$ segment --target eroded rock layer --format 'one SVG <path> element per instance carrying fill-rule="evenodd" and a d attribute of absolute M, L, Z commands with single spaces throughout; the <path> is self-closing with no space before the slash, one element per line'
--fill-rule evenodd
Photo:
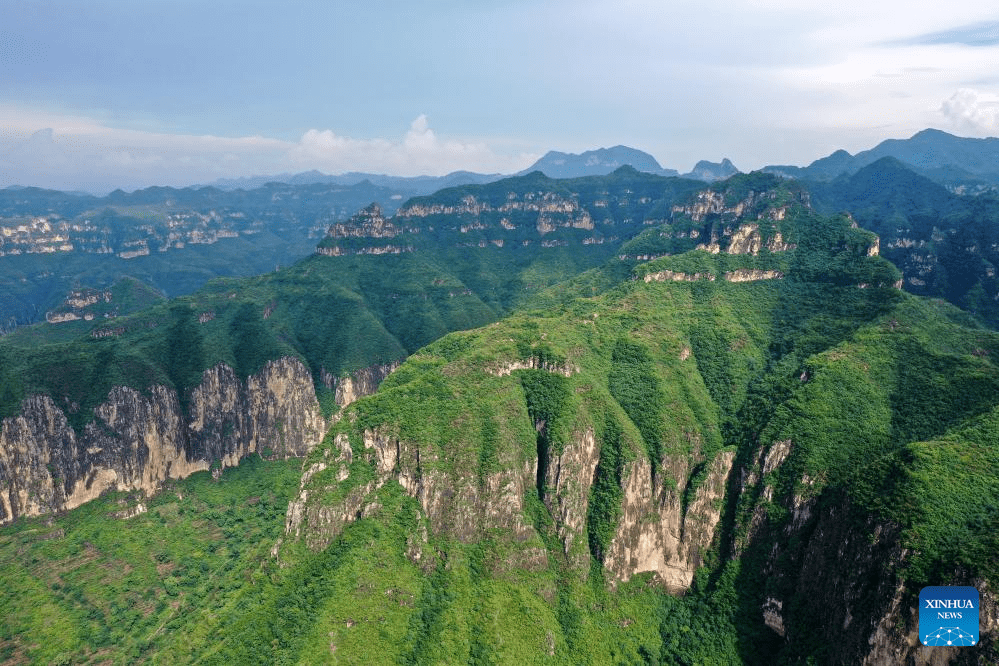
<path fill-rule="evenodd" d="M 20 416 L 4 419 L 0 436 L 0 522 L 74 508 L 109 490 L 156 492 L 166 480 L 185 477 L 195 471 L 234 466 L 247 454 L 258 453 L 266 457 L 299 457 L 305 455 L 322 437 L 326 424 L 319 407 L 310 372 L 301 361 L 288 357 L 268 362 L 260 372 L 241 381 L 230 367 L 220 364 L 204 372 L 201 383 L 192 390 L 187 417 L 183 415 L 175 390 L 156 385 L 143 392 L 127 387 L 114 387 L 81 432 L 74 431 L 61 408 L 49 396 L 31 396 L 24 401 Z"/>

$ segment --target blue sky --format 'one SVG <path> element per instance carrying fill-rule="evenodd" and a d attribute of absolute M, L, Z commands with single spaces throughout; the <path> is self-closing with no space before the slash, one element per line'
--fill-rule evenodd
<path fill-rule="evenodd" d="M 330 173 L 358 170 L 405 175 L 442 174 L 458 169 L 503 173 L 519 170 L 550 149 L 574 152 L 621 143 L 649 151 L 666 167 L 687 171 L 697 160 L 731 158 L 743 171 L 777 163 L 805 164 L 840 147 L 854 152 L 931 127 L 970 137 L 999 134 L 999 13 L 993 2 L 748 2 L 623 0 L 619 2 L 499 0 L 480 2 L 252 2 L 0 0 L 0 188 L 13 183 L 93 190 L 161 184 L 183 185 L 225 177 L 317 169 Z"/>

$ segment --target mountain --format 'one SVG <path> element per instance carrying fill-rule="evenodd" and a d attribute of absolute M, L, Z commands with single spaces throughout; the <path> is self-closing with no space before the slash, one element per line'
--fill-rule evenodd
<path fill-rule="evenodd" d="M 348 220 L 332 222 L 311 257 L 293 266 L 251 279 L 218 279 L 183 299 L 207 339 L 216 339 L 198 364 L 198 373 L 221 363 L 259 370 L 260 363 L 237 363 L 238 352 L 226 332 L 249 321 L 269 320 L 273 338 L 258 330 L 254 346 L 304 357 L 316 384 L 331 390 L 336 377 L 394 362 L 449 331 L 488 323 L 552 285 L 614 257 L 622 245 L 668 215 L 675 202 L 700 187 L 697 182 L 663 178 L 624 167 L 610 176 L 564 181 L 551 180 L 539 173 L 485 185 L 469 185 L 410 200 L 391 217 L 375 204 Z M 80 303 L 94 295 L 79 289 L 51 310 L 53 324 L 21 328 L 1 340 L 12 349 L 6 371 L 18 375 L 18 391 L 0 409 L 5 416 L 25 394 L 62 392 L 62 398 L 78 405 L 73 417 L 89 421 L 92 409 L 106 399 L 114 381 L 124 381 L 140 391 L 151 377 L 169 378 L 175 390 L 186 390 L 197 378 L 171 375 L 165 324 L 176 315 L 166 304 L 128 316 L 109 316 L 119 299 L 111 289 L 107 310 L 95 311 Z M 50 353 L 46 343 L 68 344 L 80 352 L 98 346 L 134 352 L 123 375 L 73 364 L 38 373 L 31 368 Z"/>
<path fill-rule="evenodd" d="M 789 177 L 813 180 L 830 180 L 842 174 L 851 174 L 884 157 L 895 158 L 917 172 L 958 192 L 976 192 L 996 188 L 999 184 L 999 138 L 968 138 L 958 137 L 936 129 L 926 129 L 905 140 L 889 139 L 868 150 L 853 155 L 841 149 L 804 167 L 782 166 L 767 166 L 763 171 Z"/>
<path fill-rule="evenodd" d="M 61 310 L 74 289 L 106 290 L 123 277 L 135 278 L 170 297 L 192 292 L 213 276 L 253 275 L 290 263 L 310 253 L 317 237 L 334 221 L 342 221 L 372 201 L 389 214 L 406 200 L 452 187 L 494 182 L 502 177 L 459 171 L 440 177 L 421 176 L 408 178 L 359 173 L 332 176 L 312 171 L 301 173 L 218 181 L 215 186 L 182 188 L 151 187 L 129 193 L 117 190 L 101 198 L 27 187 L 12 187 L 0 190 L 0 331 L 5 333 Z M 650 155 L 622 146 L 587 152 L 580 156 L 550 153 L 548 159 L 561 165 L 553 169 L 538 163 L 554 173 L 608 173 L 624 164 L 658 175 L 676 175 L 675 171 L 662 169 Z M 719 166 L 701 162 L 699 179 L 714 179 L 735 169 L 727 160 Z"/>
<path fill-rule="evenodd" d="M 994 180 L 999 174 L 999 138 L 966 138 L 958 137 L 936 129 L 927 129 L 919 132 L 907 140 L 886 139 L 873 149 L 856 154 L 855 158 L 857 165 L 865 165 L 886 156 L 894 157 L 920 171 L 938 169 L 950 166 L 960 168 L 968 173 Z"/>
<path fill-rule="evenodd" d="M 682 176 L 683 177 L 709 182 L 726 179 L 736 174 L 741 173 L 732 163 L 729 159 L 725 158 L 719 163 L 714 163 L 704 160 L 699 161 L 695 166 L 692 171 Z"/>
<path fill-rule="evenodd" d="M 353 186 L 366 182 L 376 186 L 391 189 L 408 197 L 412 196 L 430 194 L 440 189 L 467 184 L 480 184 L 494 181 L 504 177 L 498 174 L 487 175 L 466 171 L 456 171 L 444 176 L 426 176 L 404 177 L 355 172 L 350 172 L 338 175 L 330 175 L 314 170 L 294 174 L 281 174 L 269 176 L 258 176 L 216 180 L 206 186 L 228 191 L 237 189 L 250 190 L 259 188 L 272 183 L 281 183 L 293 185 L 332 184 L 346 186 Z"/>
<path fill-rule="evenodd" d="M 817 212 L 804 185 L 759 172 L 709 185 L 622 169 L 607 176 L 553 181 L 538 172 L 488 185 L 464 186 L 409 201 L 392 216 L 374 205 L 329 227 L 314 256 L 263 277 L 216 280 L 198 293 L 81 331 L 77 340 L 45 342 L 46 326 L 27 328 L 0 340 L 0 518 L 9 524 L 0 530 L 0 652 L 6 660 L 240 663 L 797 663 L 905 663 L 919 657 L 917 595 L 927 585 L 975 585 L 982 595 L 982 641 L 960 653 L 971 664 L 999 659 L 996 593 L 999 486 L 999 335 L 945 302 L 916 297 L 897 288 L 903 274 L 879 254 L 879 238 L 848 215 Z M 882 176 L 904 184 L 907 170 L 885 162 Z"/>
<path fill-rule="evenodd" d="M 314 170 L 302 173 L 220 179 L 207 185 L 228 191 L 238 189 L 250 190 L 274 183 L 301 185 L 322 183 L 350 186 L 366 181 L 374 185 L 392 189 L 410 196 L 427 195 L 444 188 L 472 184 L 483 184 L 501 179 L 503 175 L 495 174 L 488 175 L 464 171 L 459 171 L 440 177 L 423 176 L 411 177 L 399 177 L 356 172 L 350 172 L 339 175 L 329 175 Z M 620 145 L 610 148 L 602 148 L 577 154 L 550 151 L 528 168 L 514 175 L 526 175 L 534 171 L 540 171 L 551 178 L 574 178 L 586 176 L 607 175 L 622 166 L 630 166 L 639 171 L 664 176 L 680 176 L 676 170 L 663 168 L 654 157 L 640 150 Z M 700 160 L 691 172 L 682 177 L 709 182 L 726 178 L 740 172 L 727 158 L 718 163 Z"/>
<path fill-rule="evenodd" d="M 104 290 L 125 276 L 139 279 L 153 289 L 174 296 L 192 292 L 212 277 L 260 274 L 309 255 L 331 222 L 344 220 L 374 200 L 390 212 L 411 195 L 364 180 L 349 185 L 271 183 L 253 190 L 224 191 L 213 187 L 191 188 L 152 187 L 129 193 L 118 190 L 104 197 L 80 196 L 35 188 L 0 189 L 0 324 L 0 333 L 44 319 L 47 313 L 59 308 L 71 290 L 85 288 Z"/>
<path fill-rule="evenodd" d="M 630 166 L 638 171 L 667 176 L 675 176 L 680 175 L 675 170 L 663 169 L 651 154 L 621 145 L 610 148 L 602 148 L 577 154 L 550 151 L 528 168 L 522 171 L 517 175 L 525 175 L 534 171 L 540 171 L 551 178 L 572 178 L 584 176 L 606 175 L 625 165 Z"/>
<path fill-rule="evenodd" d="M 917 650 L 915 600 L 922 585 L 993 580 L 994 514 L 954 524 L 951 515 L 976 515 L 999 491 L 989 466 L 996 456 L 999 376 L 990 358 L 999 343 L 996 333 L 962 325 L 955 309 L 908 296 L 893 287 L 900 274 L 876 253 L 876 238 L 844 216 L 823 217 L 807 209 L 800 193 L 754 175 L 713 188 L 676 207 L 670 222 L 647 232 L 665 240 L 696 237 L 699 248 L 632 265 L 628 279 L 594 295 L 592 276 L 561 286 L 562 306 L 523 311 L 483 329 L 449 335 L 407 360 L 374 395 L 352 404 L 324 442 L 306 458 L 301 494 L 291 503 L 278 558 L 282 566 L 325 572 L 304 613 L 319 620 L 276 654 L 293 660 L 316 654 L 312 635 L 321 635 L 346 656 L 362 649 L 384 661 L 458 663 L 484 653 L 508 663 L 547 655 L 557 663 L 602 663 L 646 659 L 668 663 L 903 662 Z M 293 625 L 263 626 L 298 587 L 289 584 L 247 624 L 261 628 L 224 641 L 222 659 L 240 661 Z M 354 575 L 378 554 L 384 577 L 356 592 Z M 991 620 L 973 659 L 994 660 L 997 625 Z M 961 480 L 985 474 L 985 504 Z M 954 559 L 960 533 L 978 555 Z M 681 600 L 649 593 L 656 588 L 687 593 Z M 416 606 L 397 615 L 399 594 Z M 941 496 L 954 497 L 954 506 L 931 508 Z M 988 591 L 983 605 L 995 609 L 995 595 Z M 932 398 L 920 387 L 941 383 Z"/>
<path fill-rule="evenodd" d="M 983 194 L 975 197 L 959 196 L 892 157 L 885 157 L 863 167 L 851 175 L 844 174 L 833 180 L 808 183 L 815 208 L 828 214 L 848 210 L 859 225 L 880 235 L 880 252 L 903 271 L 905 288 L 912 293 L 943 298 L 979 317 L 993 327 L 999 327 L 999 221 L 999 202 L 993 194 Z"/>

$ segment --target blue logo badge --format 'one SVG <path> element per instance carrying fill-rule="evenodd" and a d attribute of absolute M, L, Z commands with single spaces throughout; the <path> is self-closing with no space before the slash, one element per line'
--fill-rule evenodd
<path fill-rule="evenodd" d="M 967 586 L 936 586 L 923 588 L 920 593 L 919 602 L 919 633 L 921 643 L 925 646 L 975 646 L 979 639 L 979 593 L 976 588 Z"/>

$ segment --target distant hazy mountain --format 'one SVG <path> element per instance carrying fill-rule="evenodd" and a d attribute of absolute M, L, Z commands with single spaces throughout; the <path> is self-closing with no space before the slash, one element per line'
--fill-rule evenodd
<path fill-rule="evenodd" d="M 711 182 L 725 179 L 739 173 L 741 173 L 728 158 L 724 158 L 721 163 L 715 163 L 704 160 L 699 161 L 695 166 L 691 172 L 685 174 L 681 177 Z"/>
<path fill-rule="evenodd" d="M 884 157 L 895 158 L 916 172 L 952 189 L 972 191 L 999 185 L 999 138 L 970 138 L 958 137 L 936 129 L 926 129 L 905 140 L 892 139 L 883 141 L 872 149 L 852 155 L 844 150 L 839 150 L 804 167 L 781 165 L 764 167 L 764 171 L 787 177 L 822 181 L 831 180 L 842 174 L 852 174 Z"/>
<path fill-rule="evenodd" d="M 429 176 L 402 177 L 356 172 L 334 175 L 312 170 L 296 174 L 281 174 L 216 180 L 208 185 L 216 188 L 229 191 L 238 189 L 251 190 L 272 182 L 284 183 L 293 185 L 328 184 L 351 186 L 366 181 L 376 186 L 396 190 L 407 197 L 430 194 L 444 188 L 473 184 L 485 184 L 506 177 L 500 174 L 482 174 L 466 171 L 457 171 L 441 177 Z M 570 178 L 609 174 L 623 166 L 630 166 L 638 171 L 665 176 L 679 176 L 679 171 L 663 168 L 652 155 L 640 150 L 621 145 L 610 148 L 602 148 L 577 154 L 550 151 L 530 167 L 514 175 L 525 175 L 538 170 L 551 178 Z M 721 163 L 699 162 L 687 177 L 711 182 L 740 172 L 726 159 Z"/>
<path fill-rule="evenodd" d="M 970 173 L 995 177 L 999 172 L 999 138 L 968 138 L 958 137 L 939 130 L 927 129 L 918 133 L 908 140 L 887 139 L 871 150 L 858 153 L 856 161 L 867 164 L 889 155 L 920 169 L 933 169 L 956 165 Z"/>
<path fill-rule="evenodd" d="M 212 182 L 208 186 L 227 191 L 239 189 L 250 190 L 259 188 L 269 183 L 281 183 L 294 185 L 330 184 L 350 187 L 366 181 L 375 186 L 396 190 L 405 197 L 429 194 L 446 187 L 493 182 L 503 177 L 499 174 L 482 174 L 466 171 L 456 171 L 441 177 L 433 176 L 402 177 L 358 172 L 350 172 L 338 175 L 329 175 L 316 170 L 294 174 L 283 174 L 221 179 Z"/>
<path fill-rule="evenodd" d="M 663 168 L 651 154 L 621 145 L 610 148 L 602 148 L 577 154 L 550 151 L 531 166 L 516 175 L 525 175 L 534 171 L 540 171 L 551 178 L 569 178 L 609 174 L 622 166 L 628 165 L 639 171 L 666 176 L 679 176 L 676 170 Z"/>

